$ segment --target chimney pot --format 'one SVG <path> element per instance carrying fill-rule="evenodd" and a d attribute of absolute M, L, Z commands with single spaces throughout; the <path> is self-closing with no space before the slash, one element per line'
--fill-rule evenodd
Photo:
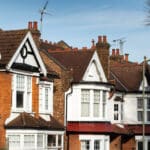
<path fill-rule="evenodd" d="M 103 38 L 103 43 L 107 43 L 107 36 L 104 35 Z"/>
<path fill-rule="evenodd" d="M 116 55 L 119 56 L 120 54 L 120 50 L 118 49 L 116 49 Z"/>
<path fill-rule="evenodd" d="M 32 22 L 30 20 L 28 23 L 28 29 L 32 29 Z"/>
<path fill-rule="evenodd" d="M 38 25 L 37 21 L 34 21 L 33 24 L 33 28 L 34 30 L 38 30 Z"/>
<path fill-rule="evenodd" d="M 115 49 L 112 49 L 112 56 L 115 56 Z"/>
<path fill-rule="evenodd" d="M 102 43 L 102 36 L 98 36 L 98 43 Z"/>
<path fill-rule="evenodd" d="M 127 63 L 128 62 L 128 58 L 129 54 L 125 54 L 124 59 Z"/>

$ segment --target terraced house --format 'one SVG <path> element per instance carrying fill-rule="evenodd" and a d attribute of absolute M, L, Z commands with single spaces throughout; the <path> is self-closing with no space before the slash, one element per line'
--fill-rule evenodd
<path fill-rule="evenodd" d="M 20 149 L 41 149 L 45 150 L 49 149 L 66 150 L 142 150 L 144 140 L 145 150 L 150 150 L 150 144 L 150 68 L 147 62 L 139 64 L 134 62 L 129 61 L 128 54 L 120 54 L 119 49 L 113 49 L 110 55 L 110 47 L 106 36 L 99 36 L 97 42 L 93 40 L 90 48 L 83 47 L 83 49 L 73 48 L 63 41 L 56 43 L 40 40 L 40 33 L 38 30 L 36 22 L 29 22 L 28 29 L 9 31 L 0 30 L 0 51 L 1 57 L 0 64 L 1 68 L 0 77 L 0 133 L 0 147 L 8 147 L 13 150 Z M 143 65 L 145 69 L 143 74 Z M 144 88 L 144 97 L 143 95 Z M 144 137 L 143 135 L 144 128 Z"/>

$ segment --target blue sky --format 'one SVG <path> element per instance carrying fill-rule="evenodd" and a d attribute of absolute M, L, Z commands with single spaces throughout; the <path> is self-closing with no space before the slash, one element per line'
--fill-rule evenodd
<path fill-rule="evenodd" d="M 145 0 L 74 0 L 49 0 L 49 2 L 46 10 L 53 15 L 45 15 L 43 19 L 42 34 L 42 38 L 53 42 L 57 42 L 63 40 L 73 47 L 78 47 L 80 48 L 84 46 L 91 47 L 91 40 L 95 39 L 96 42 L 99 35 L 107 35 L 109 43 L 111 44 L 111 49 L 119 46 L 112 41 L 117 39 L 124 38 L 125 42 L 123 48 L 123 53 L 129 53 L 129 60 L 141 62 L 144 56 L 150 57 L 150 27 L 144 26 L 144 21 L 147 15 L 145 7 Z M 46 1 L 47 0 L 1 0 L 0 7 L 0 28 L 5 30 L 26 28 L 28 21 L 40 21 L 40 16 L 39 9 L 43 7 Z"/>

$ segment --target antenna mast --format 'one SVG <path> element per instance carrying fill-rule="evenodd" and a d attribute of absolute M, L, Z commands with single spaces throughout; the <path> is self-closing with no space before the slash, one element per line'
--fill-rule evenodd
<path fill-rule="evenodd" d="M 48 0 L 47 0 L 44 6 L 40 11 L 41 16 L 40 19 L 40 30 L 41 34 L 42 32 L 43 18 L 44 14 L 51 15 L 50 13 L 46 12 L 46 9 L 48 4 Z"/>
<path fill-rule="evenodd" d="M 125 42 L 125 38 L 121 38 L 119 39 L 113 40 L 114 43 L 117 43 L 115 44 L 120 46 L 119 47 L 121 54 L 123 54 L 123 46 L 126 41 Z"/>

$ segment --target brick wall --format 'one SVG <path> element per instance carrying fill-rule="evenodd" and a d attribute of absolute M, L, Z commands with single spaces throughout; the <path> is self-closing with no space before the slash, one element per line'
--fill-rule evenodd
<path fill-rule="evenodd" d="M 134 137 L 131 137 L 127 139 L 123 139 L 126 141 L 123 143 L 123 150 L 136 150 L 136 142 Z"/>
<path fill-rule="evenodd" d="M 110 146 L 110 150 L 121 150 L 121 136 L 118 135 L 118 136 L 111 137 Z"/>
<path fill-rule="evenodd" d="M 4 128 L 5 120 L 9 117 L 11 108 L 11 94 L 12 96 L 11 87 L 11 81 L 12 75 L 10 73 L 0 72 L 0 148 L 3 148 L 4 147 L 6 143 L 4 142 L 6 142 L 5 135 L 5 130 Z"/>
<path fill-rule="evenodd" d="M 80 150 L 81 144 L 80 146 L 79 135 L 74 134 L 76 135 L 71 135 L 70 133 L 69 138 L 69 150 Z"/>

